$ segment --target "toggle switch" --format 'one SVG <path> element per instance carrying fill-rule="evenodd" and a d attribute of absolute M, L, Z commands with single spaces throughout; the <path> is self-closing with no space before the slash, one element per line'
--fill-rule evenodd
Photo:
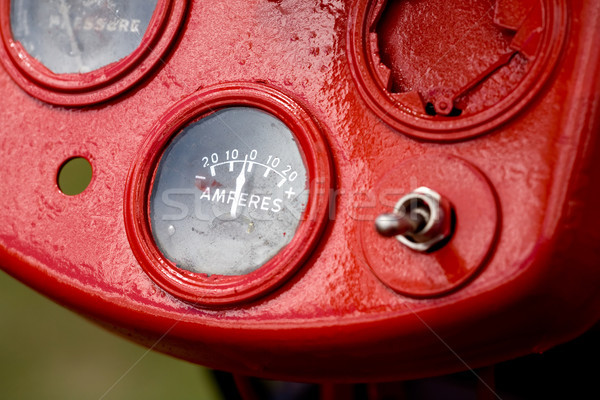
<path fill-rule="evenodd" d="M 385 237 L 394 237 L 404 245 L 416 251 L 425 252 L 435 250 L 445 243 L 451 237 L 453 229 L 453 213 L 451 203 L 435 191 L 426 187 L 419 187 L 399 200 L 392 213 L 382 214 L 375 219 L 375 227 L 378 233 Z"/>

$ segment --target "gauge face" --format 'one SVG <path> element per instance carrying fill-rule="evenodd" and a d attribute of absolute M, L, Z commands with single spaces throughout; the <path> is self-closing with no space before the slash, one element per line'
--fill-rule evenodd
<path fill-rule="evenodd" d="M 158 247 L 165 256 L 180 268 L 199 273 L 225 275 L 245 275 L 257 269 L 268 261 L 291 241 L 301 221 L 308 199 L 308 185 L 307 170 L 294 135 L 284 123 L 270 114 L 258 109 L 245 107 L 229 107 L 213 113 L 186 127 L 172 140 L 159 161 L 151 191 L 149 209 L 152 234 Z"/>
<path fill-rule="evenodd" d="M 42 63 L 47 68 L 57 74 L 90 72 L 117 61 L 131 54 L 140 44 L 157 4 L 158 0 L 12 0 L 10 10 L 10 21 L 13 38 L 21 43 L 27 52 Z"/>

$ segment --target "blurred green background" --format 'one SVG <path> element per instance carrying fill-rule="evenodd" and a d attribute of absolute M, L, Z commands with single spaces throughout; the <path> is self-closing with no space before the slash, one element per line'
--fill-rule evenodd
<path fill-rule="evenodd" d="M 103 399 L 110 400 L 140 398 L 147 399 L 191 399 L 218 400 L 222 399 L 209 370 L 156 352 L 146 352 L 145 348 L 127 341 L 93 324 L 38 294 L 0 270 L 0 399 Z M 132 367 L 131 371 L 120 379 Z"/>

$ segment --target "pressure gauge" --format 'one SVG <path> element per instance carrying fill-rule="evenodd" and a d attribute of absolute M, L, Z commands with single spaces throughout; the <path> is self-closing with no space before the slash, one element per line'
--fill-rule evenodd
<path fill-rule="evenodd" d="M 102 102 L 129 89 L 149 73 L 158 64 L 164 64 L 164 56 L 174 42 L 187 7 L 187 0 L 9 0 L 0 2 L 0 61 L 15 82 L 31 95 L 49 103 L 70 106 L 79 106 Z"/>
<path fill-rule="evenodd" d="M 215 112 L 186 127 L 177 135 L 164 152 L 157 169 L 150 199 L 150 217 L 152 232 L 158 246 L 166 257 L 182 269 L 209 274 L 238 275 L 249 273 L 260 267 L 292 240 L 306 207 L 308 198 L 307 173 L 298 145 L 292 132 L 282 121 L 259 109 L 244 107 L 230 107 Z"/>
<path fill-rule="evenodd" d="M 107 65 L 123 58 L 135 50 L 140 44 L 157 4 L 157 0 L 11 0 L 10 22 L 14 39 L 20 42 L 26 51 L 54 73 L 85 73 Z"/>
<path fill-rule="evenodd" d="M 125 209 L 126 226 L 132 249 L 143 268 L 156 283 L 171 294 L 197 305 L 210 306 L 236 304 L 266 293 L 280 285 L 305 263 L 316 245 L 326 223 L 332 178 L 327 148 L 318 125 L 307 111 L 289 97 L 269 86 L 247 83 L 231 83 L 205 89 L 180 102 L 157 123 L 133 164 L 129 176 Z"/>

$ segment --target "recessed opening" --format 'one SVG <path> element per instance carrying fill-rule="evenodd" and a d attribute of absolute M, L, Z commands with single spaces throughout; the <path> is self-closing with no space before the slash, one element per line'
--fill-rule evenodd
<path fill-rule="evenodd" d="M 432 116 L 436 116 L 437 114 L 434 104 L 430 102 L 427 102 L 425 106 L 425 110 L 426 114 Z M 461 115 L 462 114 L 462 110 L 456 107 L 453 107 L 451 111 L 448 115 L 450 117 L 456 117 Z"/>
<path fill-rule="evenodd" d="M 57 177 L 57 184 L 62 193 L 71 196 L 77 195 L 83 192 L 89 185 L 91 181 L 93 173 L 91 164 L 86 158 L 80 157 L 75 157 L 66 161 L 59 169 Z"/>
<path fill-rule="evenodd" d="M 427 102 L 425 108 L 426 113 L 431 116 L 436 116 L 437 114 L 434 106 L 433 103 L 429 102 Z"/>
<path fill-rule="evenodd" d="M 453 107 L 449 115 L 451 117 L 457 117 L 461 115 L 462 114 L 462 110 L 456 107 Z"/>

